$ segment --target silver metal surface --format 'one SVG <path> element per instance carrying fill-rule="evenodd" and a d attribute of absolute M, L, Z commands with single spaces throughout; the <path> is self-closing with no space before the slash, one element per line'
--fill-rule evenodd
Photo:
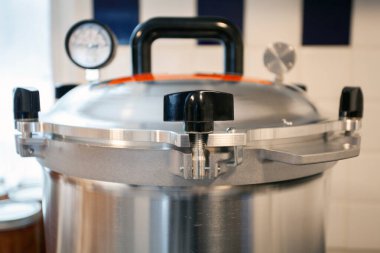
<path fill-rule="evenodd" d="M 21 156 L 38 156 L 42 165 L 58 170 L 65 168 L 61 173 L 71 173 L 71 167 L 53 163 L 63 157 L 63 164 L 68 160 L 79 161 L 81 157 L 67 149 L 79 150 L 88 153 L 90 163 L 83 164 L 79 172 L 73 172 L 72 176 L 86 175 L 93 179 L 132 184 L 163 186 L 185 186 L 189 184 L 173 179 L 178 175 L 185 179 L 206 179 L 205 184 L 224 185 L 238 185 L 270 182 L 298 178 L 324 171 L 324 166 L 302 173 L 296 170 L 289 174 L 282 174 L 282 179 L 275 176 L 268 170 L 270 176 L 253 178 L 248 176 L 253 169 L 259 174 L 269 166 L 260 160 L 296 165 L 330 162 L 357 156 L 359 152 L 359 144 L 354 133 L 360 126 L 360 120 L 352 119 L 345 119 L 338 121 L 323 121 L 316 109 L 303 94 L 283 86 L 209 80 L 194 81 L 161 81 L 149 83 L 137 82 L 116 85 L 98 84 L 85 85 L 77 88 L 59 101 L 51 112 L 40 115 L 40 122 L 16 122 L 16 128 L 22 133 L 16 137 L 17 151 Z M 198 145 L 191 147 L 188 134 L 184 133 L 182 123 L 169 123 L 163 121 L 163 96 L 171 92 L 199 89 L 207 89 L 233 93 L 235 106 L 235 121 L 215 122 L 215 131 L 208 135 L 206 146 Z M 101 164 L 100 160 L 116 152 L 114 148 L 123 150 L 123 156 L 112 161 L 108 159 L 108 167 L 112 167 L 115 171 L 104 177 L 104 173 L 93 169 L 95 163 Z M 125 157 L 129 157 L 138 164 L 139 168 L 129 162 Z M 335 135 L 336 144 L 325 135 Z M 128 172 L 128 176 L 120 177 L 122 170 Z M 235 131 L 226 132 L 228 128 Z M 150 169 L 154 166 L 158 171 Z M 198 146 L 203 148 L 193 149 Z M 124 166 L 119 166 L 116 161 Z"/>
<path fill-rule="evenodd" d="M 44 152 L 44 157 L 38 159 L 41 165 L 59 173 L 72 177 L 76 177 L 102 181 L 134 185 L 186 187 L 197 185 L 223 186 L 257 184 L 296 179 L 320 173 L 333 166 L 336 162 L 327 162 L 315 164 L 295 165 L 261 159 L 259 151 L 255 149 L 247 149 L 243 151 L 242 163 L 235 167 L 230 166 L 233 155 L 233 148 L 217 150 L 210 149 L 210 169 L 214 169 L 213 174 L 219 165 L 218 177 L 211 180 L 186 180 L 180 168 L 191 168 L 191 154 L 189 149 L 181 150 L 170 149 L 164 150 L 128 149 L 90 146 L 83 144 L 72 143 L 52 140 L 48 142 L 48 147 Z M 316 142 L 308 141 L 309 146 Z"/>
<path fill-rule="evenodd" d="M 176 132 L 160 130 L 149 130 L 107 129 L 88 127 L 80 127 L 60 125 L 42 122 L 38 123 L 34 122 L 30 123 L 22 122 L 16 122 L 16 129 L 22 133 L 25 132 L 37 131 L 48 136 L 46 138 L 52 136 L 56 139 L 60 139 L 63 141 L 68 141 L 93 145 L 121 147 L 136 146 L 140 143 L 140 148 L 142 143 L 160 143 L 172 145 L 179 147 L 190 147 L 188 135 L 183 132 Z M 359 119 L 355 120 L 328 121 L 312 124 L 298 126 L 280 127 L 252 129 L 229 132 L 215 132 L 208 135 L 207 147 L 251 146 L 255 147 L 257 142 L 279 139 L 285 139 L 302 137 L 333 132 L 351 131 L 352 132 L 359 130 L 361 126 L 361 122 Z"/>
<path fill-rule="evenodd" d="M 295 143 L 291 145 L 283 145 L 275 146 L 271 148 L 261 149 L 260 154 L 261 158 L 295 165 L 321 163 L 321 162 L 334 161 L 345 159 L 353 157 L 358 156 L 360 152 L 360 137 L 357 136 L 353 137 L 345 137 L 335 138 L 327 143 L 320 145 L 317 143 L 313 145 L 304 145 L 304 143 Z"/>
<path fill-rule="evenodd" d="M 361 119 L 351 118 L 344 118 L 343 121 L 345 126 L 344 127 L 344 128 L 346 132 L 350 132 L 352 133 L 360 129 L 361 127 Z"/>
<path fill-rule="evenodd" d="M 233 252 L 250 253 L 296 253 L 324 253 L 324 231 L 323 227 L 326 177 L 319 175 L 298 180 L 278 183 L 235 187 L 231 186 L 176 188 L 135 186 L 69 177 L 46 169 L 44 212 L 47 252 L 52 253 L 170 253 L 174 252 L 189 253 L 229 253 Z"/>
<path fill-rule="evenodd" d="M 323 172 L 327 166 L 313 164 L 330 162 L 353 157 L 359 155 L 360 145 L 360 137 L 355 132 L 361 124 L 351 120 L 349 124 L 344 121 L 324 122 L 302 126 L 295 126 L 248 130 L 245 134 L 234 131 L 213 133 L 209 135 L 206 148 L 207 156 L 207 162 L 202 175 L 194 174 L 194 164 L 199 161 L 192 159 L 188 134 L 165 131 L 110 129 L 71 127 L 42 123 L 38 128 L 34 123 L 29 127 L 24 123 L 17 124 L 20 129 L 38 129 L 42 132 L 32 134 L 25 138 L 23 134 L 16 136 L 17 151 L 22 156 L 38 156 L 41 164 L 58 172 L 72 176 L 130 184 L 160 186 L 189 186 L 195 182 L 185 182 L 177 178 L 178 175 L 184 179 L 195 179 L 200 178 L 207 179 L 202 185 L 239 185 L 264 183 L 299 178 L 318 173 Z M 284 167 L 283 172 L 289 173 L 278 173 L 276 168 L 280 164 Z M 285 164 L 293 165 L 298 167 L 286 167 Z M 109 166 L 113 171 L 104 171 Z M 349 129 L 351 134 L 346 135 Z"/>
<path fill-rule="evenodd" d="M 47 138 L 40 135 L 31 135 L 26 138 L 24 134 L 20 134 L 22 135 L 16 135 L 15 137 L 16 147 L 16 151 L 20 156 L 25 157 L 41 157 L 43 152 L 47 145 L 48 140 Z"/>
<path fill-rule="evenodd" d="M 295 66 L 296 55 L 294 47 L 282 42 L 277 42 L 268 46 L 264 53 L 264 64 L 268 70 L 276 75 L 276 79 L 275 83 L 283 83 L 283 75 Z"/>
<path fill-rule="evenodd" d="M 142 175 L 143 184 L 154 185 L 168 185 L 164 171 L 188 179 L 213 179 L 231 171 L 236 171 L 241 164 L 248 162 L 244 160 L 244 152 L 249 149 L 262 150 L 273 144 L 272 139 L 283 139 L 282 142 L 294 142 L 293 137 L 301 137 L 319 134 L 321 139 L 326 132 L 340 132 L 342 128 L 341 123 L 323 122 L 316 109 L 304 95 L 285 87 L 252 83 L 205 80 L 175 81 L 136 82 L 114 85 L 103 83 L 86 85 L 76 88 L 59 101 L 50 112 L 40 115 L 40 123 L 30 122 L 16 122 L 16 128 L 22 133 L 16 137 L 17 151 L 21 156 L 32 156 L 39 157 L 42 164 L 51 159 L 50 155 L 58 156 L 54 143 L 63 142 L 60 152 L 68 160 L 68 152 L 62 152 L 62 148 L 77 145 L 84 145 L 91 151 L 92 146 L 102 148 L 102 157 L 107 157 L 112 150 L 107 150 L 102 147 L 127 149 L 134 157 L 132 150 L 146 150 L 144 159 L 159 150 L 167 151 L 156 161 L 149 159 L 152 167 L 157 163 L 167 166 L 158 177 L 158 180 L 154 179 L 155 175 L 149 174 Z M 184 134 L 181 123 L 169 123 L 163 121 L 163 96 L 174 91 L 182 91 L 198 89 L 200 88 L 232 93 L 234 97 L 235 113 L 235 120 L 215 123 L 215 131 L 207 137 L 207 142 L 190 146 L 189 134 Z M 291 153 L 289 159 L 281 159 L 278 161 L 292 163 L 293 159 Z M 137 183 L 133 180 L 122 178 L 124 183 Z M 341 152 L 346 159 L 353 154 Z M 124 169 L 128 171 L 131 167 L 128 162 Z M 188 160 L 188 153 L 192 153 L 192 161 Z M 265 155 L 266 159 L 279 156 Z M 94 174 L 87 165 L 88 174 Z M 226 133 L 227 128 L 236 130 Z M 328 162 L 335 160 L 330 157 Z M 242 184 L 239 179 L 236 184 Z M 48 166 L 54 168 L 60 166 Z M 140 159 L 135 161 L 141 163 Z"/>
<path fill-rule="evenodd" d="M 19 132 L 24 133 L 22 132 L 28 133 L 32 133 L 41 132 L 41 127 L 42 123 L 39 121 L 15 121 L 15 130 L 16 128 Z"/>
<path fill-rule="evenodd" d="M 191 175 L 191 179 L 199 180 L 200 179 L 209 179 L 214 178 L 212 174 L 210 172 L 209 174 L 210 168 L 208 164 L 207 164 L 209 159 L 208 152 L 206 149 L 206 145 L 205 138 L 207 138 L 207 134 L 195 133 L 191 133 L 194 137 L 193 143 L 192 141 L 191 146 L 191 152 L 192 160 L 191 171 L 192 171 Z"/>
<path fill-rule="evenodd" d="M 183 132 L 183 124 L 179 122 L 163 122 L 163 97 L 167 94 L 177 92 L 203 89 L 231 93 L 234 97 L 234 121 L 215 122 L 214 131 L 224 131 L 229 127 L 233 127 L 237 130 L 268 127 L 278 127 L 285 126 L 283 119 L 292 122 L 294 126 L 320 122 L 321 118 L 314 106 L 303 93 L 295 91 L 284 86 L 259 84 L 247 82 L 230 82 L 214 80 L 171 80 L 167 81 L 143 82 L 129 82 L 116 85 L 100 84 L 90 84 L 78 86 L 58 101 L 50 112 L 40 114 L 40 121 L 55 125 L 81 127 L 89 127 L 107 129 L 111 128 L 130 129 L 161 130 L 179 132 Z"/>

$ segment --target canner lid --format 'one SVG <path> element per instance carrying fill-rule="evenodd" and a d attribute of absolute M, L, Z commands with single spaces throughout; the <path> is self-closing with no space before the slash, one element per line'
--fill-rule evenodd
<path fill-rule="evenodd" d="M 201 75 L 192 77 L 175 79 L 175 76 L 164 78 L 154 78 L 148 81 L 140 81 L 129 78 L 113 80 L 106 82 L 82 85 L 74 89 L 57 102 L 51 111 L 40 115 L 40 119 L 44 122 L 60 125 L 80 127 L 109 128 L 156 130 L 166 130 L 178 132 L 183 132 L 183 124 L 179 122 L 163 122 L 163 99 L 165 95 L 176 92 L 196 90 L 204 90 L 219 91 L 233 94 L 234 102 L 234 120 L 225 122 L 215 122 L 215 131 L 225 131 L 226 128 L 233 127 L 237 129 L 248 129 L 268 127 L 277 127 L 293 125 L 300 125 L 314 123 L 322 120 L 316 108 L 305 95 L 304 91 L 295 87 L 290 88 L 284 85 L 276 85 L 266 81 L 253 82 L 249 81 L 226 81 L 224 75 Z"/>
<path fill-rule="evenodd" d="M 59 100 L 51 111 L 40 115 L 38 122 L 18 122 L 17 128 L 24 132 L 32 130 L 36 132 L 35 138 L 25 139 L 21 136 L 16 139 L 21 154 L 25 156 L 37 156 L 42 165 L 53 173 L 57 172 L 72 177 L 135 185 L 164 186 L 224 185 L 242 185 L 275 182 L 305 177 L 320 173 L 332 166 L 333 162 L 358 155 L 360 148 L 360 137 L 354 132 L 360 128 L 360 119 L 350 118 L 330 121 L 322 118 L 303 90 L 297 87 L 263 81 L 254 81 L 223 75 L 202 76 L 187 78 L 171 76 L 161 79 L 150 75 L 149 79 L 133 77 L 83 85 L 72 90 Z M 229 93 L 233 95 L 234 120 L 222 121 L 214 121 L 214 128 L 212 132 L 202 133 L 200 138 L 204 138 L 198 147 L 205 145 L 206 149 L 204 175 L 196 176 L 194 167 L 196 142 L 194 132 L 185 131 L 184 122 L 164 122 L 164 99 L 166 95 L 186 91 L 194 92 L 200 90 Z M 220 96 L 229 100 L 230 96 Z"/>

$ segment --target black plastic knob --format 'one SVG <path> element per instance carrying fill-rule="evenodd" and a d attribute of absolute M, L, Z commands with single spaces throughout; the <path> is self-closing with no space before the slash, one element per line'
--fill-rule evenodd
<path fill-rule="evenodd" d="M 74 88 L 78 86 L 78 84 L 62 84 L 58 86 L 56 86 L 55 91 L 55 97 L 56 99 L 60 99 L 62 97 L 67 93 Z"/>
<path fill-rule="evenodd" d="M 181 121 L 185 122 L 185 132 L 208 132 L 213 131 L 213 121 L 226 121 L 234 119 L 234 110 L 233 95 L 228 93 L 213 91 L 195 90 L 197 91 L 189 91 L 170 94 L 164 96 L 164 121 Z"/>
<path fill-rule="evenodd" d="M 339 117 L 342 118 L 362 118 L 363 116 L 363 95 L 362 91 L 360 87 L 344 87 L 342 91 L 340 100 Z"/>
<path fill-rule="evenodd" d="M 14 89 L 14 119 L 17 120 L 31 120 L 38 119 L 38 113 L 40 110 L 40 99 L 39 92 L 37 89 L 31 88 L 18 88 Z"/>

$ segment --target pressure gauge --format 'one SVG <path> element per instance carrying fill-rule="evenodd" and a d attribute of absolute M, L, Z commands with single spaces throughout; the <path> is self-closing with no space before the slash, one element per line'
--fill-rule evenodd
<path fill-rule="evenodd" d="M 77 23 L 72 26 L 66 35 L 65 44 L 66 51 L 70 59 L 78 66 L 87 69 L 97 69 L 106 66 L 112 59 L 115 53 L 115 37 L 109 28 L 97 21 L 93 20 L 85 20 Z"/>

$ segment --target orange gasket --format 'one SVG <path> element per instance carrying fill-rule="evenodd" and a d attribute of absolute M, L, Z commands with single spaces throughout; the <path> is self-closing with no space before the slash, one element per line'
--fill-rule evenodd
<path fill-rule="evenodd" d="M 239 75 L 235 75 L 213 74 L 200 74 L 178 75 L 155 75 L 148 73 L 144 74 L 140 74 L 132 76 L 114 79 L 106 83 L 110 85 L 115 85 L 130 82 L 146 82 L 159 81 L 182 80 L 217 80 L 235 82 L 248 82 L 266 85 L 271 85 L 272 83 L 271 81 L 260 79 L 243 77 Z"/>

